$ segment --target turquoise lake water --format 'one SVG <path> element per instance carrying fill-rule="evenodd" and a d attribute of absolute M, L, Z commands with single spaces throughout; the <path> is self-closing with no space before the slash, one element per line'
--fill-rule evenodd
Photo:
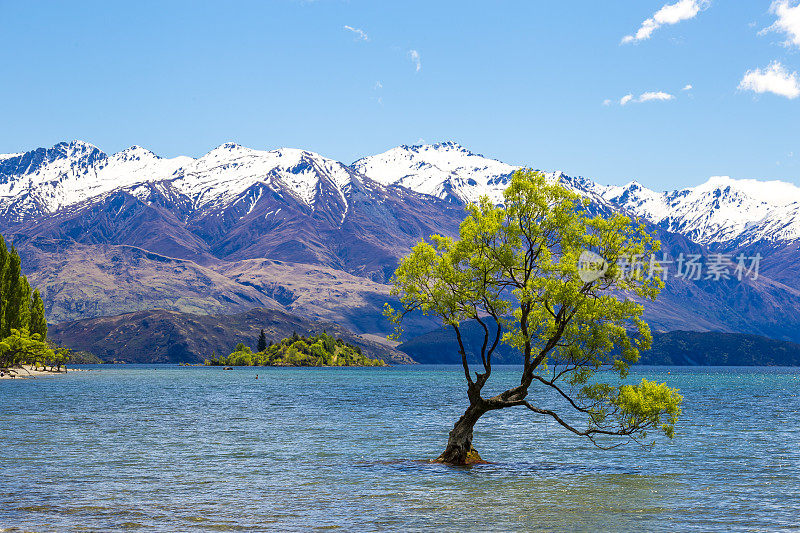
<path fill-rule="evenodd" d="M 41 531 L 296 531 L 339 529 L 346 531 L 519 531 L 523 530 L 624 531 L 755 531 L 798 530 L 800 515 L 800 368 L 640 368 L 630 376 L 634 382 L 646 376 L 680 388 L 684 398 L 684 414 L 673 442 L 659 438 L 653 451 L 631 446 L 605 452 L 521 407 L 488 414 L 476 427 L 475 446 L 491 464 L 459 469 L 423 462 L 441 453 L 450 427 L 466 406 L 461 368 L 426 366 L 361 369 L 192 368 L 144 365 L 91 367 L 97 370 L 32 380 L 0 380 L 0 530 Z M 497 387 L 517 381 L 518 370 L 500 366 L 491 377 Z"/>

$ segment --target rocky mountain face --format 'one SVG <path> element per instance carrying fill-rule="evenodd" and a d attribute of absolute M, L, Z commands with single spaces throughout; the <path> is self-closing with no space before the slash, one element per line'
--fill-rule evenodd
<path fill-rule="evenodd" d="M 95 197 L 148 180 L 156 176 L 168 177 L 191 158 L 163 159 L 142 148 L 134 146 L 122 152 L 108 156 L 93 145 L 79 141 L 60 143 L 51 148 L 41 148 L 25 153 L 0 155 L 0 211 L 5 225 L 43 217 Z"/>
<path fill-rule="evenodd" d="M 339 325 L 306 319 L 279 311 L 259 308 L 232 315 L 202 315 L 158 309 L 62 323 L 51 328 L 49 336 L 57 342 L 76 351 L 88 352 L 104 360 L 114 360 L 129 363 L 200 363 L 214 355 L 229 355 L 237 343 L 242 342 L 255 349 L 260 330 L 263 328 L 268 339 L 276 342 L 293 334 L 312 335 L 323 331 L 362 348 L 367 356 L 398 364 L 414 362 L 407 355 L 392 348 L 354 334 Z"/>
<path fill-rule="evenodd" d="M 129 245 L 177 259 L 188 259 L 201 264 L 262 258 L 323 265 L 382 282 L 389 278 L 398 260 L 415 242 L 433 233 L 453 230 L 462 216 L 462 208 L 398 186 L 385 186 L 340 163 L 303 150 L 283 149 L 268 152 L 252 150 L 228 142 L 198 159 L 182 158 L 163 160 L 138 146 L 110 156 L 85 143 L 75 142 L 23 154 L 2 157 L 0 168 L 0 230 L 19 244 L 67 241 L 89 245 Z"/>
<path fill-rule="evenodd" d="M 90 144 L 76 141 L 25 153 L 0 155 L 0 231 L 20 249 L 29 279 L 43 291 L 50 322 L 161 308 L 193 313 L 234 313 L 260 306 L 339 323 L 361 333 L 384 334 L 390 328 L 379 314 L 384 301 L 391 300 L 386 283 L 398 262 L 416 242 L 434 233 L 455 235 L 465 204 L 485 194 L 498 203 L 516 167 L 475 154 L 455 143 L 399 147 L 348 165 L 304 150 L 286 149 L 259 152 L 229 142 L 196 159 L 185 157 L 165 159 L 137 146 L 109 156 Z M 648 307 L 647 317 L 656 329 L 743 332 L 800 341 L 800 189 L 785 183 L 714 178 L 699 187 L 660 193 L 633 183 L 617 188 L 551 171 L 548 177 L 589 198 L 596 212 L 620 211 L 639 218 L 657 231 L 671 262 L 694 253 L 708 260 L 713 254 L 761 256 L 759 277 L 689 280 L 670 277 L 660 299 Z M 413 335 L 432 329 L 434 322 L 421 318 L 410 327 Z"/>
<path fill-rule="evenodd" d="M 762 242 L 792 242 L 800 239 L 800 188 L 785 182 L 761 182 L 754 180 L 735 180 L 728 177 L 717 176 L 698 186 L 674 191 L 656 192 L 646 188 L 635 182 L 619 187 L 594 186 L 593 191 L 618 207 L 650 221 L 672 232 L 679 233 L 700 244 L 729 246 L 742 246 Z"/>
<path fill-rule="evenodd" d="M 658 192 L 646 188 L 634 181 L 624 186 L 605 186 L 585 178 L 568 176 L 559 172 L 544 172 L 548 177 L 589 198 L 599 205 L 621 210 L 648 221 L 671 233 L 678 233 L 696 243 L 721 248 L 741 247 L 762 242 L 790 243 L 800 240 L 800 186 L 778 181 L 737 180 L 724 176 L 715 176 L 699 186 L 674 191 Z M 353 163 L 353 168 L 386 185 L 402 185 L 417 191 L 455 202 L 473 202 L 485 194 L 496 203 L 502 203 L 502 195 L 513 172 L 523 167 L 509 165 L 475 154 L 455 143 L 448 142 L 434 145 L 396 147 L 381 154 L 360 159 Z"/>

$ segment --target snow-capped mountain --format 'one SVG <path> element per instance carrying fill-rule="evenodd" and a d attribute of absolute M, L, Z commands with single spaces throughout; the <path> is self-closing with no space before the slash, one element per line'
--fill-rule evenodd
<path fill-rule="evenodd" d="M 219 207 L 235 199 L 254 184 L 261 184 L 278 193 L 291 195 L 313 209 L 320 195 L 333 194 L 346 204 L 344 193 L 354 174 L 352 169 L 341 163 L 304 150 L 283 148 L 270 151 L 255 150 L 232 143 L 224 144 L 198 159 L 183 156 L 170 159 L 161 158 L 138 145 L 110 156 L 92 145 L 78 140 L 68 143 L 60 143 L 49 149 L 38 149 L 27 153 L 0 155 L 0 206 L 9 220 L 21 221 L 56 212 L 66 207 L 119 190 L 129 190 L 137 196 L 146 195 L 149 188 L 142 185 L 160 182 L 188 198 L 195 209 Z"/>
<path fill-rule="evenodd" d="M 476 154 L 454 142 L 399 147 L 357 160 L 350 166 L 309 151 L 287 148 L 266 151 L 250 149 L 233 143 L 223 144 L 198 159 L 183 156 L 167 159 L 137 146 L 109 156 L 89 143 L 74 141 L 23 153 L 0 155 L 0 213 L 6 224 L 35 219 L 122 189 L 142 200 L 148 198 L 154 187 L 169 195 L 181 197 L 194 211 L 224 209 L 237 203 L 239 216 L 249 213 L 266 191 L 284 198 L 292 198 L 312 212 L 328 210 L 328 215 L 342 223 L 349 207 L 348 195 L 353 183 L 385 193 L 385 187 L 409 189 L 420 194 L 433 196 L 458 205 L 476 201 L 485 194 L 495 203 L 502 203 L 502 194 L 518 167 Z M 777 181 L 736 180 L 728 177 L 715 177 L 696 187 L 658 193 L 633 181 L 625 186 L 605 186 L 588 179 L 571 177 L 552 171 L 547 176 L 592 199 L 596 205 L 623 210 L 704 245 L 719 244 L 749 245 L 760 241 L 785 242 L 800 240 L 800 187 Z"/>
<path fill-rule="evenodd" d="M 0 155 L 0 232 L 22 251 L 25 267 L 45 293 L 48 312 L 62 320 L 164 306 L 176 309 L 235 311 L 270 302 L 291 307 L 305 290 L 304 272 L 317 272 L 313 302 L 331 306 L 345 294 L 363 307 L 348 304 L 345 320 L 365 325 L 365 331 L 380 331 L 379 317 L 387 282 L 399 261 L 416 242 L 435 233 L 456 235 L 465 204 L 486 195 L 499 204 L 516 167 L 474 153 L 454 143 L 399 147 L 348 165 L 309 151 L 285 148 L 263 152 L 227 142 L 200 158 L 178 157 L 166 160 L 139 146 L 109 155 L 87 143 L 75 141 L 22 153 Z M 699 187 L 660 193 L 633 183 L 623 186 L 604 186 L 589 179 L 550 172 L 548 177 L 590 198 L 597 211 L 622 210 L 657 225 L 664 248 L 670 255 L 744 251 L 763 254 L 763 278 L 730 285 L 702 281 L 670 283 L 647 317 L 659 329 L 714 329 L 751 332 L 800 340 L 800 189 L 790 184 L 714 178 Z M 245 278 L 235 274 L 243 264 L 273 265 Z M 86 307 L 112 291 L 102 307 Z M 279 276 L 291 276 L 291 284 Z"/>
<path fill-rule="evenodd" d="M 81 141 L 61 142 L 50 149 L 41 148 L 25 153 L 0 155 L 0 208 L 7 218 L 18 221 L 55 212 L 60 209 L 109 192 L 146 181 L 164 179 L 172 174 L 191 158 L 163 159 L 137 145 L 110 157 L 93 145 Z"/>
<path fill-rule="evenodd" d="M 226 143 L 198 159 L 190 161 L 176 172 L 176 177 L 170 181 L 175 188 L 192 199 L 194 207 L 204 207 L 225 204 L 256 183 L 262 183 L 276 192 L 292 194 L 307 206 L 314 208 L 318 200 L 321 184 L 328 186 L 346 203 L 344 191 L 350 184 L 354 173 L 350 168 L 341 163 L 304 150 L 285 148 L 268 151 L 255 150 L 232 143 Z"/>
<path fill-rule="evenodd" d="M 713 177 L 699 186 L 674 191 L 658 192 L 646 188 L 635 182 L 622 186 L 604 186 L 589 179 L 571 177 L 559 172 L 546 172 L 547 176 L 570 189 L 590 198 L 596 205 L 622 210 L 704 245 L 717 244 L 747 245 L 761 241 L 779 242 L 800 240 L 800 187 L 777 181 L 737 180 L 727 177 Z M 455 143 L 450 142 L 431 145 L 399 146 L 381 154 L 360 159 L 351 165 L 358 171 L 384 184 L 404 186 L 416 191 L 452 201 L 475 202 L 483 194 L 499 205 L 512 173 L 522 167 L 509 165 L 474 153 Z"/>
<path fill-rule="evenodd" d="M 737 180 L 729 177 L 717 176 L 698 186 L 674 191 L 655 192 L 635 182 L 619 187 L 594 185 L 593 191 L 614 205 L 675 233 L 679 233 L 700 244 L 725 244 L 747 245 L 760 241 L 778 242 L 800 240 L 800 187 L 778 181 Z"/>
<path fill-rule="evenodd" d="M 427 145 L 400 146 L 380 154 L 359 159 L 352 164 L 352 168 L 378 182 L 392 186 L 402 186 L 423 194 L 434 196 L 458 204 L 477 203 L 480 197 L 485 196 L 498 205 L 503 203 L 503 193 L 509 184 L 513 173 L 524 167 L 511 165 L 474 153 L 453 141 Z M 542 171 L 549 180 L 558 182 L 567 188 L 587 197 L 593 202 L 593 206 L 603 212 L 607 213 L 615 207 L 600 195 L 602 191 L 595 182 L 581 177 L 571 177 L 559 171 Z"/>
<path fill-rule="evenodd" d="M 406 249 L 421 238 L 437 232 L 452 232 L 462 215 L 461 207 L 397 186 L 386 187 L 342 163 L 305 150 L 285 148 L 268 151 L 255 150 L 232 143 L 225 143 L 199 158 L 163 159 L 138 146 L 109 156 L 89 143 L 74 141 L 46 149 L 0 157 L 0 232 L 13 236 L 16 243 L 38 239 L 66 239 L 85 244 L 131 245 L 172 257 L 207 263 L 222 259 L 238 260 L 266 258 L 325 265 L 385 281 Z"/>
<path fill-rule="evenodd" d="M 359 159 L 351 165 L 355 170 L 385 185 L 399 185 L 421 193 L 466 203 L 477 201 L 480 196 L 486 195 L 496 203 L 502 202 L 502 193 L 508 184 L 513 173 L 520 168 L 472 152 L 454 142 L 445 142 L 430 145 L 400 146 L 380 154 Z"/>

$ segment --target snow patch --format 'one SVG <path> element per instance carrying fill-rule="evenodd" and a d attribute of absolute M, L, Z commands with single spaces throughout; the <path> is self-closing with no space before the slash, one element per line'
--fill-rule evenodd
<path fill-rule="evenodd" d="M 91 143 L 72 141 L 31 152 L 0 155 L 0 205 L 16 219 L 47 214 L 123 189 L 145 202 L 154 186 L 165 193 L 185 195 L 194 209 L 224 208 L 237 201 L 248 201 L 247 213 L 251 213 L 267 188 L 286 202 L 292 197 L 314 210 L 335 207 L 343 223 L 350 208 L 347 199 L 352 188 L 380 193 L 383 187 L 400 186 L 416 193 L 465 202 L 476 202 L 483 194 L 499 205 L 512 173 L 520 168 L 477 154 L 454 142 L 398 147 L 354 162 L 351 167 L 309 151 L 287 148 L 268 151 L 250 149 L 229 141 L 197 159 L 188 157 L 162 158 L 138 145 L 108 156 Z M 546 177 L 603 205 L 629 212 L 703 244 L 735 241 L 743 245 L 761 240 L 788 241 L 800 239 L 800 187 L 785 182 L 735 179 L 719 175 L 696 187 L 664 192 L 653 191 L 634 181 L 622 186 L 605 186 L 588 179 L 570 177 L 558 172 L 548 172 Z M 248 189 L 259 184 L 263 186 L 256 195 L 242 196 Z M 335 196 L 344 204 L 343 213 L 339 213 Z M 410 193 L 404 189 L 397 189 L 401 198 Z M 277 216 L 281 209 L 264 216 Z"/>
<path fill-rule="evenodd" d="M 361 173 L 383 185 L 399 185 L 421 193 L 445 199 L 452 196 L 464 202 L 475 202 L 483 195 L 487 195 L 493 201 L 498 203 L 502 201 L 502 192 L 505 188 L 512 173 L 520 168 L 471 152 L 457 143 L 448 142 L 443 143 L 409 146 L 403 145 L 374 156 L 362 158 L 353 163 L 352 167 Z"/>

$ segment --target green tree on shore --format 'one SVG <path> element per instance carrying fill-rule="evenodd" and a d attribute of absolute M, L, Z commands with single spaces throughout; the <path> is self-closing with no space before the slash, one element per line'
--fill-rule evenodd
<path fill-rule="evenodd" d="M 7 306 L 8 306 L 7 295 L 5 288 L 6 280 L 6 272 L 8 268 L 9 255 L 4 238 L 0 234 L 0 337 L 2 337 L 5 332 L 5 328 L 6 318 L 5 318 Z"/>
<path fill-rule="evenodd" d="M 265 331 L 263 328 L 260 330 L 260 334 L 258 339 L 257 348 L 259 352 L 262 352 L 267 349 L 268 346 Z"/>
<path fill-rule="evenodd" d="M 32 300 L 31 287 L 26 276 L 20 275 L 19 280 L 18 291 L 16 299 L 17 304 L 16 311 L 16 317 L 15 325 L 20 329 L 28 330 L 30 333 L 31 319 L 31 308 Z"/>
<path fill-rule="evenodd" d="M 20 255 L 14 246 L 9 250 L 4 239 L 0 235 L 0 367 L 8 367 L 23 364 L 59 366 L 64 362 L 64 352 L 55 353 L 46 343 L 47 329 L 44 303 L 38 290 L 31 291 L 31 287 L 27 277 L 23 275 Z"/>
<path fill-rule="evenodd" d="M 10 335 L 12 329 L 21 330 L 23 326 L 27 327 L 28 324 L 23 321 L 29 314 L 29 310 L 24 308 L 27 301 L 21 297 L 24 292 L 24 288 L 22 284 L 21 263 L 20 256 L 13 245 L 8 255 L 8 259 L 3 278 L 5 279 L 3 283 L 5 308 L 3 329 L 0 333 L 0 337 L 4 338 Z"/>
<path fill-rule="evenodd" d="M 640 226 L 619 213 L 609 218 L 591 216 L 583 199 L 536 172 L 516 172 L 504 194 L 503 207 L 497 207 L 484 196 L 477 205 L 470 205 L 457 240 L 433 235 L 433 245 L 421 241 L 401 263 L 393 277 L 393 294 L 400 296 L 401 310 L 386 306 L 386 315 L 396 324 L 398 337 L 403 317 L 417 311 L 438 317 L 456 333 L 466 383 L 467 409 L 454 426 L 439 462 L 461 465 L 483 460 L 473 447 L 473 428 L 483 415 L 499 409 L 521 407 L 605 448 L 629 441 L 643 442 L 651 430 L 673 437 L 682 397 L 667 385 L 644 380 L 635 385 L 621 384 L 641 350 L 649 349 L 652 340 L 649 326 L 642 320 L 643 306 L 638 302 L 655 299 L 664 283 L 657 277 L 646 279 L 641 271 L 622 273 L 617 266 L 625 260 L 658 251 L 660 244 Z M 492 373 L 492 355 L 500 341 L 520 351 L 524 361 L 517 385 L 487 398 L 481 393 Z M 472 374 L 461 334 L 461 322 L 474 319 L 484 329 L 480 370 Z M 578 271 L 579 258 L 587 250 L 605 259 L 608 269 L 586 282 Z"/>
<path fill-rule="evenodd" d="M 33 293 L 30 311 L 30 323 L 29 332 L 32 334 L 38 334 L 42 340 L 46 340 L 47 336 L 47 327 L 44 304 L 38 289 L 35 289 Z"/>
<path fill-rule="evenodd" d="M 21 273 L 21 258 L 13 245 L 10 251 L 6 248 L 5 242 L 0 236 L 0 338 L 4 338 L 10 335 L 12 330 L 27 331 L 31 333 L 38 333 L 44 340 L 47 335 L 47 327 L 45 318 L 44 305 L 38 290 L 31 294 L 31 287 L 26 276 Z"/>
<path fill-rule="evenodd" d="M 24 330 L 20 331 L 15 329 L 10 332 L 10 335 L 0 340 L 0 367 L 9 368 L 23 364 L 40 365 L 44 366 L 48 364 L 52 364 L 57 361 L 56 353 L 49 345 L 40 338 L 38 334 L 30 335 Z"/>

